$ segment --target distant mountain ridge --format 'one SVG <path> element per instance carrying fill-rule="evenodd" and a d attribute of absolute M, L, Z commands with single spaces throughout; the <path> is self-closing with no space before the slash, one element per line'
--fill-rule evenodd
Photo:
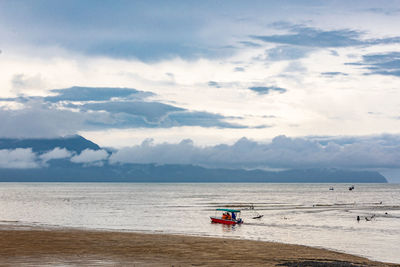
<path fill-rule="evenodd" d="M 29 138 L 25 139 L 21 138 L 0 138 L 0 149 L 5 149 L 28 148 L 32 148 L 32 152 L 41 153 L 52 150 L 57 147 L 62 148 L 79 153 L 86 149 L 99 150 L 100 148 L 98 145 L 90 141 L 79 135 L 74 135 L 70 136 L 57 138 Z"/>
<path fill-rule="evenodd" d="M 65 160 L 53 160 L 51 166 L 47 168 L 23 169 L 0 169 L 0 182 L 11 182 L 15 181 L 22 182 L 262 182 L 287 183 L 387 183 L 386 178 L 377 172 L 369 171 L 357 171 L 334 169 L 321 169 L 289 170 L 276 172 L 259 170 L 225 169 L 208 169 L 201 166 L 169 164 L 165 165 L 147 164 L 131 164 L 115 165 L 105 164 L 102 166 L 86 166 Z"/>
<path fill-rule="evenodd" d="M 170 164 L 161 165 L 153 164 L 111 164 L 107 161 L 101 161 L 101 164 L 91 165 L 73 162 L 68 159 L 54 159 L 47 162 L 47 166 L 39 168 L 22 169 L 0 168 L 0 182 L 250 182 L 301 183 L 307 182 L 314 183 L 387 183 L 386 178 L 376 171 L 368 171 L 346 170 L 333 168 L 297 169 L 278 171 L 250 170 L 238 169 L 225 169 L 221 168 L 213 169 L 192 165 Z M 79 153 L 86 149 L 97 150 L 101 149 L 98 145 L 78 135 L 68 137 L 49 139 L 22 139 L 0 138 L 0 149 L 31 148 L 35 152 L 40 154 L 58 147 Z"/>

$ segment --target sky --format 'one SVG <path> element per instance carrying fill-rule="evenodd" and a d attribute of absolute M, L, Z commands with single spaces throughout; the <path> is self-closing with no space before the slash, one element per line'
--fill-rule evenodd
<path fill-rule="evenodd" d="M 235 167 L 274 169 L 301 167 L 336 167 L 378 170 L 400 182 L 400 26 L 400 1 L 134 1 L 46 1 L 0 0 L 0 137 L 52 137 L 79 134 L 104 147 L 112 147 L 119 150 L 109 158 L 110 162 L 129 162 L 188 163 L 216 167 Z M 4 156 L 19 155 L 20 151 L 3 151 Z"/>

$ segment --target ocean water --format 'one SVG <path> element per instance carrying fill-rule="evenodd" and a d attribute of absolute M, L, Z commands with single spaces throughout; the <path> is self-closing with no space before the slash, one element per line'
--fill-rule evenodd
<path fill-rule="evenodd" d="M 389 262 L 400 263 L 400 184 L 356 184 L 353 191 L 348 190 L 349 184 L 216 184 L 200 183 L 192 184 L 90 183 L 0 183 L 0 224 L 35 225 L 50 227 L 70 227 L 143 232 L 184 234 L 193 235 L 225 237 L 300 244 L 331 249 L 367 257 L 371 259 Z M 210 223 L 209 216 L 215 215 L 215 209 L 223 207 L 238 208 L 242 210 L 243 225 L 229 226 Z M 264 216 L 260 219 L 252 219 L 259 214 Z M 329 190 L 330 185 L 334 187 L 333 191 Z M 359 222 L 355 219 L 361 217 Z"/>

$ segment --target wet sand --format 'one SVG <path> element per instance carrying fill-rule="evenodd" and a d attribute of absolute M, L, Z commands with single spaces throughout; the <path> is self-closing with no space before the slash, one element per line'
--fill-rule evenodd
<path fill-rule="evenodd" d="M 160 234 L 143 234 L 139 233 L 62 229 L 49 229 L 8 226 L 2 225 L 0 229 L 0 266 L 7 266 L 338 266 L 400 266 L 394 264 L 375 262 L 361 257 L 310 247 L 269 242 L 238 240 L 219 238 L 185 236 Z"/>

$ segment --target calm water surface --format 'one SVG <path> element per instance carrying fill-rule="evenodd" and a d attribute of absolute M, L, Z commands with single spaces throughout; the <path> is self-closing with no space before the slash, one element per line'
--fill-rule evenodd
<path fill-rule="evenodd" d="M 95 183 L 82 184 L 78 183 L 0 183 L 0 221 L 4 224 L 12 223 L 26 225 L 56 226 L 146 232 L 156 232 L 225 237 L 282 242 L 322 247 L 364 256 L 376 260 L 400 263 L 400 185 L 392 184 L 355 184 L 355 191 L 349 191 L 347 184 L 163 184 L 147 184 L 131 183 L 127 184 Z M 228 226 L 210 223 L 209 215 L 214 215 L 214 209 L 221 207 L 241 208 L 245 224 L 237 226 Z M 265 215 L 260 219 L 251 219 L 258 214 Z M 357 215 L 361 217 L 360 223 L 356 219 Z M 335 187 L 333 191 L 328 190 L 330 186 Z M 249 209 L 250 205 L 254 205 L 254 210 Z"/>

